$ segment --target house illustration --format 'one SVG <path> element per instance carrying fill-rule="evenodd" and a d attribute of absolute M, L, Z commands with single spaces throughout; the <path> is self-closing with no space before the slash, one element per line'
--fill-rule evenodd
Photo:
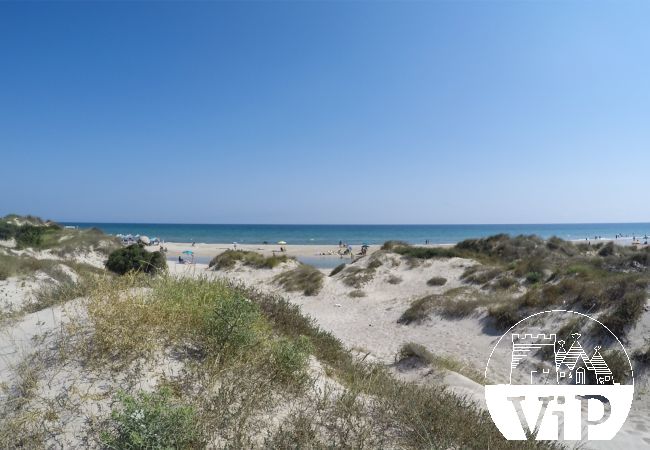
<path fill-rule="evenodd" d="M 545 335 L 519 334 L 512 334 L 512 349 L 510 383 L 512 384 L 513 373 L 526 370 L 531 384 L 615 384 L 612 373 L 600 352 L 600 346 L 595 346 L 593 355 L 589 357 L 579 342 L 580 334 L 575 332 L 571 336 L 573 341 L 567 351 L 565 341 L 556 339 L 556 334 Z M 537 352 L 542 358 L 552 364 L 547 364 L 546 367 L 532 370 L 523 368 L 522 361 Z M 554 365 L 554 370 L 549 367 Z M 554 358 L 553 362 L 549 358 Z"/>

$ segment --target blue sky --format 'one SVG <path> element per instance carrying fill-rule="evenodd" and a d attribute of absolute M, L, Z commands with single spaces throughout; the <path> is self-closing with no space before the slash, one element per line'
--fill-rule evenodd
<path fill-rule="evenodd" d="M 649 221 L 650 165 L 650 2 L 513 2 L 457 2 L 195 2 L 0 3 L 0 213 L 30 213 L 62 221 L 245 223 L 512 223 Z"/>

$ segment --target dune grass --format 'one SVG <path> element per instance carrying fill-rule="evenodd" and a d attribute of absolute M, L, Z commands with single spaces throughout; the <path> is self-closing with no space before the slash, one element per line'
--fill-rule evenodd
<path fill-rule="evenodd" d="M 619 246 L 612 243 L 591 245 L 575 244 L 555 237 L 545 240 L 535 236 L 520 236 L 512 237 L 503 234 L 480 239 L 469 239 L 447 249 L 435 249 L 412 247 L 401 244 L 392 246 L 393 251 L 418 260 L 449 254 L 481 262 L 466 269 L 461 278 L 465 283 L 479 285 L 483 289 L 495 293 L 499 292 L 501 296 L 487 295 L 467 303 L 459 302 L 452 303 L 447 295 L 445 299 L 428 298 L 416 300 L 402 318 L 404 323 L 420 321 L 434 310 L 451 317 L 456 316 L 456 312 L 464 314 L 471 305 L 487 308 L 487 313 L 497 328 L 506 329 L 522 318 L 542 308 L 562 307 L 595 315 L 617 335 L 623 335 L 642 315 L 650 284 L 650 250 Z M 517 292 L 522 286 L 526 292 L 518 296 Z"/>
<path fill-rule="evenodd" d="M 259 253 L 251 251 L 235 250 L 228 250 L 218 255 L 211 260 L 208 266 L 217 270 L 225 270 L 232 269 L 238 261 L 245 266 L 257 268 L 271 269 L 294 258 L 283 254 L 279 255 L 274 255 L 267 257 Z"/>
<path fill-rule="evenodd" d="M 399 351 L 395 358 L 396 362 L 402 361 L 410 358 L 418 360 L 422 363 L 439 369 L 443 369 L 459 373 L 467 377 L 480 384 L 484 384 L 484 376 L 469 366 L 461 363 L 453 358 L 434 354 L 422 345 L 412 342 L 407 342 L 401 346 Z"/>
<path fill-rule="evenodd" d="M 64 257 L 78 251 L 96 251 L 106 255 L 120 247 L 120 241 L 115 237 L 106 235 L 101 230 L 94 228 L 83 230 L 66 229 L 53 222 L 46 222 L 38 218 L 27 216 L 23 217 L 11 215 L 0 220 L 0 240 L 14 239 L 19 249 L 32 248 L 36 250 L 50 249 L 59 256 Z M 24 224 L 18 225 L 12 220 L 15 218 Z"/>
<path fill-rule="evenodd" d="M 130 275 L 106 281 L 99 280 L 91 293 L 88 308 L 91 333 L 78 334 L 76 355 L 86 355 L 89 367 L 98 364 L 126 368 L 131 362 L 155 353 L 159 347 L 175 348 L 189 358 L 188 373 L 180 380 L 152 393 L 128 392 L 113 395 L 118 399 L 112 417 L 101 427 L 103 443 L 127 446 L 135 442 L 144 447 L 159 445 L 201 446 L 211 442 L 222 442 L 237 447 L 264 446 L 268 447 L 319 448 L 330 446 L 350 448 L 486 448 L 549 448 L 548 444 L 530 441 L 512 443 L 504 440 L 486 412 L 439 386 L 421 386 L 395 380 L 384 367 L 357 361 L 332 334 L 320 329 L 294 305 L 281 298 L 226 282 L 203 279 L 143 278 Z M 341 384 L 340 391 L 325 391 L 311 387 L 306 369 L 309 354 L 325 365 L 327 374 Z M 291 408 L 276 428 L 268 423 L 277 407 Z"/>
<path fill-rule="evenodd" d="M 289 292 L 302 292 L 304 295 L 309 296 L 317 295 L 320 291 L 323 285 L 324 276 L 321 271 L 312 266 L 304 264 L 300 264 L 297 268 L 278 274 L 273 280 Z"/>

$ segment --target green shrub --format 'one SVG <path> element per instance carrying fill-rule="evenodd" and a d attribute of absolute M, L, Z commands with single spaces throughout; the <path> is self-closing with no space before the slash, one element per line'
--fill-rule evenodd
<path fill-rule="evenodd" d="M 118 274 L 123 275 L 129 272 L 140 272 L 152 274 L 165 270 L 167 266 L 165 257 L 160 251 L 150 252 L 146 250 L 141 244 L 132 244 L 127 247 L 116 250 L 110 254 L 108 259 L 105 265 L 108 270 Z"/>
<path fill-rule="evenodd" d="M 427 281 L 427 285 L 432 286 L 442 286 L 446 284 L 447 283 L 447 279 L 443 277 L 433 277 Z"/>
<path fill-rule="evenodd" d="M 332 270 L 329 275 L 331 277 L 337 274 L 343 270 L 346 266 L 346 263 L 341 263 Z"/>
<path fill-rule="evenodd" d="M 259 342 L 258 330 L 261 317 L 257 306 L 242 295 L 232 291 L 231 295 L 227 295 L 218 300 L 205 319 L 203 332 L 208 348 L 219 355 L 222 359 L 245 351 Z"/>
<path fill-rule="evenodd" d="M 304 336 L 300 336 L 296 339 L 280 339 L 274 342 L 271 350 L 273 365 L 277 375 L 282 382 L 292 381 L 300 384 L 308 378 L 308 368 L 309 356 L 313 351 L 313 347 L 309 339 Z"/>
<path fill-rule="evenodd" d="M 526 281 L 531 284 L 539 283 L 543 278 L 543 274 L 539 272 L 534 271 L 532 272 L 528 272 L 525 277 Z"/>
<path fill-rule="evenodd" d="M 17 228 L 15 236 L 16 242 L 18 246 L 23 248 L 28 247 L 38 247 L 42 242 L 45 231 L 45 227 L 28 225 L 23 225 Z"/>
<path fill-rule="evenodd" d="M 606 257 L 609 256 L 614 255 L 614 251 L 615 247 L 613 242 L 608 242 L 608 243 L 602 246 L 598 251 L 598 255 L 602 257 Z"/>
<path fill-rule="evenodd" d="M 118 449 L 179 449 L 203 447 L 205 443 L 202 439 L 199 431 L 196 411 L 190 406 L 186 406 L 173 404 L 171 400 L 171 392 L 164 388 L 154 393 L 141 392 L 134 396 L 128 395 L 123 392 L 118 393 L 119 405 L 112 412 L 111 416 L 112 422 L 111 427 L 102 433 L 102 442 L 107 448 Z"/>
<path fill-rule="evenodd" d="M 317 295 L 322 288 L 324 275 L 317 269 L 312 266 L 303 264 L 292 270 L 286 271 L 276 276 L 274 280 L 286 290 L 290 292 L 302 291 L 304 295 L 309 296 Z"/>

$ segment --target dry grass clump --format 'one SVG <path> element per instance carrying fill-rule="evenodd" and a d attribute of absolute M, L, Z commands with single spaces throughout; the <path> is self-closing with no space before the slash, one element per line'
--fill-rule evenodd
<path fill-rule="evenodd" d="M 502 269 L 494 267 L 487 267 L 480 265 L 475 265 L 469 267 L 465 270 L 461 276 L 462 280 L 468 283 L 481 285 L 485 285 L 499 276 L 503 273 Z"/>
<path fill-rule="evenodd" d="M 302 291 L 304 295 L 309 296 L 317 295 L 322 288 L 324 275 L 317 269 L 312 266 L 304 264 L 300 264 L 297 268 L 281 273 L 274 278 L 274 281 L 283 287 L 287 292 L 293 292 Z"/>
<path fill-rule="evenodd" d="M 356 298 L 365 297 L 366 295 L 366 293 L 364 291 L 360 290 L 357 289 L 350 292 L 348 294 L 349 297 Z"/>
<path fill-rule="evenodd" d="M 267 257 L 259 253 L 251 251 L 235 250 L 228 250 L 218 255 L 211 260 L 208 266 L 217 270 L 223 270 L 232 269 L 238 261 L 245 266 L 256 268 L 272 269 L 283 263 L 293 259 L 284 254 L 280 255 L 274 255 Z"/>
<path fill-rule="evenodd" d="M 394 275 L 390 275 L 387 280 L 388 283 L 391 284 L 395 285 L 399 284 L 403 281 L 401 277 Z"/>
<path fill-rule="evenodd" d="M 444 317 L 451 319 L 458 319 L 466 317 L 476 312 L 478 308 L 494 305 L 497 300 L 493 295 L 477 292 L 471 289 L 463 287 L 459 287 L 447 291 L 442 294 L 434 294 L 423 297 L 413 301 L 409 307 L 399 318 L 397 322 L 403 324 L 420 323 L 426 319 L 433 313 L 437 313 Z"/>
<path fill-rule="evenodd" d="M 447 279 L 443 277 L 441 277 L 435 276 L 437 277 L 433 277 L 427 281 L 427 285 L 432 286 L 443 286 L 447 283 Z"/>
<path fill-rule="evenodd" d="M 405 246 L 393 246 L 392 251 L 406 257 L 421 259 L 446 258 L 451 258 L 460 256 L 460 253 L 453 247 L 448 248 L 446 247 L 423 247 Z"/>
<path fill-rule="evenodd" d="M 406 360 L 414 360 L 422 364 L 459 373 L 464 375 L 480 384 L 484 384 L 484 379 L 483 375 L 479 373 L 469 366 L 463 364 L 452 358 L 433 354 L 423 345 L 412 342 L 404 343 L 395 358 L 397 363 Z"/>
<path fill-rule="evenodd" d="M 369 259 L 366 267 L 354 266 L 349 266 L 341 271 L 341 280 L 345 285 L 359 289 L 374 279 L 377 269 L 384 264 L 385 252 L 375 252 Z"/>

